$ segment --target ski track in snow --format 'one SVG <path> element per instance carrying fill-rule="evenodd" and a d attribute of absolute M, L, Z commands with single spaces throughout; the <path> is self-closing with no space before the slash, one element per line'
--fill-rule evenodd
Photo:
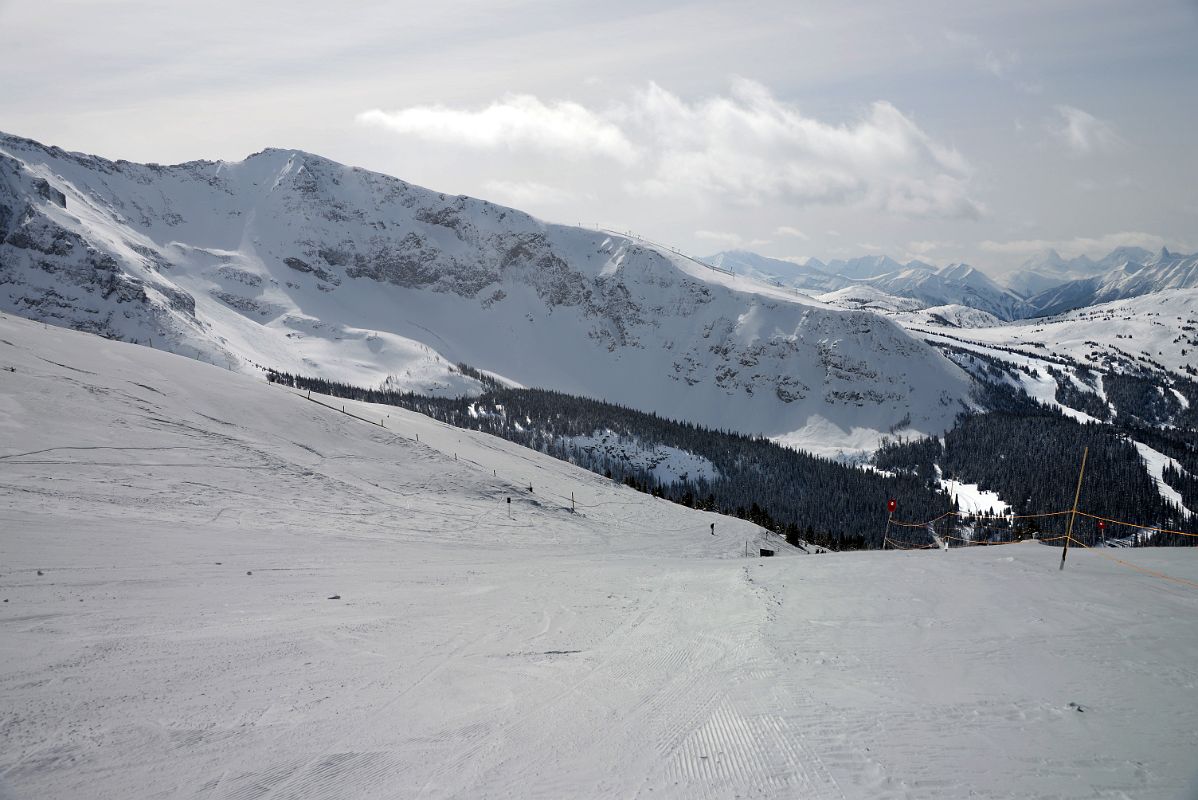
<path fill-rule="evenodd" d="M 1059 572 L 1059 550 L 1032 543 L 964 551 L 741 558 L 742 550 L 778 541 L 746 523 L 668 504 L 512 444 L 395 409 L 345 401 L 346 411 L 385 423 L 381 428 L 309 402 L 291 391 L 185 359 L 1 316 L 0 397 L 0 608 L 0 797 L 368 798 L 757 797 L 779 798 L 1174 798 L 1190 784 L 1198 716 L 1198 591 L 1137 573 L 1082 550 Z M 1145 549 L 1119 553 L 1139 566 L 1198 580 L 1198 551 Z"/>
<path fill-rule="evenodd" d="M 1162 498 L 1178 507 L 1185 517 L 1192 517 L 1193 511 L 1185 506 L 1181 494 L 1164 480 L 1164 471 L 1166 466 L 1170 465 L 1177 469 L 1184 469 L 1177 461 L 1154 449 L 1139 442 L 1133 442 L 1150 476 L 1156 483 Z"/>

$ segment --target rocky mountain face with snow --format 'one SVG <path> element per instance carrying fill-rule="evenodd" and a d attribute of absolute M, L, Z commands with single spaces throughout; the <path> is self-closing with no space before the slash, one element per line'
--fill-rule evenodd
<path fill-rule="evenodd" d="M 845 310 L 699 266 L 686 258 L 594 230 L 547 224 L 515 210 L 462 196 L 448 196 L 298 151 L 269 149 L 236 163 L 200 161 L 173 166 L 142 165 L 71 153 L 15 137 L 0 135 L 0 307 L 28 317 L 178 352 L 245 372 L 268 367 L 362 384 L 446 394 L 478 391 L 478 382 L 453 367 L 462 361 L 517 384 L 555 388 L 714 426 L 831 447 L 871 441 L 891 429 L 940 430 L 968 403 L 970 380 L 962 370 L 891 321 L 869 312 Z"/>
<path fill-rule="evenodd" d="M 1007 274 L 1003 279 L 1004 285 L 1022 297 L 1029 298 L 1071 281 L 1081 280 L 1103 274 L 1128 262 L 1144 263 L 1154 255 L 1143 248 L 1128 246 L 1116 248 L 1103 258 L 1096 260 L 1084 255 L 1067 259 L 1051 248 L 1030 257 L 1015 271 Z"/>
<path fill-rule="evenodd" d="M 1028 303 L 1032 310 L 1029 316 L 1048 316 L 1102 303 L 1126 299 L 1168 290 L 1198 288 L 1198 254 L 1185 255 L 1173 253 L 1163 247 L 1156 255 L 1136 248 L 1123 248 L 1095 264 L 1104 271 L 1096 275 L 1069 281 L 1046 290 L 1029 298 Z"/>
<path fill-rule="evenodd" d="M 1023 300 L 1012 292 L 999 286 L 981 271 L 966 264 L 952 264 L 937 270 L 911 268 L 874 278 L 869 283 L 891 294 L 915 299 L 927 306 L 960 305 L 986 312 L 1002 320 L 1016 319 L 1025 315 L 1027 308 Z"/>

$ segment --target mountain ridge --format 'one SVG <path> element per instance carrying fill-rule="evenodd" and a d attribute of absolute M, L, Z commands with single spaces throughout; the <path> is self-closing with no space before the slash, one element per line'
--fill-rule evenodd
<path fill-rule="evenodd" d="M 1165 290 L 1198 287 L 1198 255 L 1171 253 L 1166 247 L 1155 253 L 1133 246 L 1119 246 L 1098 260 L 1084 255 L 1067 260 L 1052 248 L 1028 259 L 1019 269 L 996 280 L 983 270 L 963 262 L 936 267 L 915 259 L 903 264 L 885 255 L 824 262 L 811 257 L 802 266 L 747 251 L 726 251 L 704 258 L 704 262 L 736 268 L 748 277 L 822 296 L 854 285 L 869 284 L 895 296 L 919 300 L 928 306 L 961 305 L 984 311 L 1006 321 L 1059 314 L 1073 309 Z"/>
<path fill-rule="evenodd" d="M 249 373 L 266 367 L 449 395 L 480 391 L 477 382 L 453 368 L 463 361 L 517 385 L 538 386 L 600 398 L 725 429 L 808 441 L 815 448 L 874 442 L 886 431 L 908 425 L 925 433 L 944 428 L 969 402 L 970 379 L 959 368 L 896 324 L 866 312 L 844 311 L 787 291 L 711 270 L 661 249 L 605 232 L 543 222 L 517 210 L 463 196 L 451 196 L 297 150 L 266 149 L 239 162 L 197 160 L 169 166 L 113 162 L 6 135 L 0 141 L 0 306 L 25 316 L 168 349 Z"/>

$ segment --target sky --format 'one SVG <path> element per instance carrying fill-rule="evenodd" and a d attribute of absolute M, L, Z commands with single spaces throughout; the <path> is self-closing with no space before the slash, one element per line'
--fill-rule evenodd
<path fill-rule="evenodd" d="M 842 258 L 883 253 L 941 264 L 964 260 L 998 275 L 1051 246 L 1066 256 L 1100 256 L 1119 244 L 1198 251 L 1198 0 L 943 2 L 549 2 L 542 0 L 335 3 L 126 0 L 0 0 L 0 130 L 73 150 L 143 162 L 174 163 L 202 158 L 237 160 L 266 147 L 298 148 L 449 193 L 483 197 L 555 221 L 625 229 L 699 256 L 737 247 L 780 258 Z"/>

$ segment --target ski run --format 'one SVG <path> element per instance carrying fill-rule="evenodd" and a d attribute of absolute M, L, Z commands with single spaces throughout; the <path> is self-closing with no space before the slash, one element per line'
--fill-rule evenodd
<path fill-rule="evenodd" d="M 258 379 L 169 354 L 0 315 L 0 698 L 0 797 L 11 798 L 861 798 L 1172 798 L 1193 796 L 1198 736 L 1198 585 L 1198 552 L 1190 548 L 1119 550 L 1120 562 L 1078 547 L 1059 571 L 1060 550 L 1036 543 L 939 551 L 805 554 L 746 522 L 672 505 L 529 450 L 393 408 L 307 397 Z M 760 547 L 777 548 L 780 558 L 756 558 Z"/>

